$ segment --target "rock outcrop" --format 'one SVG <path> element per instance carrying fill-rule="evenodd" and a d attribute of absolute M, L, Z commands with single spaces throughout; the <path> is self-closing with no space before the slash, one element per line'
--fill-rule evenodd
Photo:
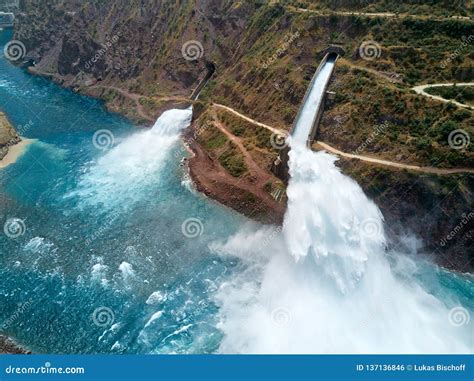
<path fill-rule="evenodd" d="M 5 114 L 0 112 L 0 160 L 4 158 L 8 152 L 10 146 L 20 143 L 21 139 L 11 124 L 6 117 Z"/>

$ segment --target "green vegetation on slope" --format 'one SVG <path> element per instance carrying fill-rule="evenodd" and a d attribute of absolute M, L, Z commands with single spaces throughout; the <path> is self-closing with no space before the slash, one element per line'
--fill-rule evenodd
<path fill-rule="evenodd" d="M 425 89 L 425 92 L 434 95 L 440 96 L 446 99 L 450 99 L 466 104 L 474 106 L 474 86 L 459 86 L 453 85 L 455 86 L 431 87 Z"/>
<path fill-rule="evenodd" d="M 386 159 L 429 166 L 444 167 L 474 167 L 474 147 L 470 144 L 463 149 L 453 149 L 449 144 L 450 132 L 461 129 L 474 137 L 474 116 L 472 112 L 452 105 L 433 101 L 406 89 L 402 86 L 397 86 L 372 74 L 356 68 L 350 68 L 340 61 L 336 70 L 335 78 L 329 88 L 337 93 L 335 104 L 324 113 L 320 129 L 320 139 L 336 146 L 344 151 L 360 154 L 375 154 Z"/>

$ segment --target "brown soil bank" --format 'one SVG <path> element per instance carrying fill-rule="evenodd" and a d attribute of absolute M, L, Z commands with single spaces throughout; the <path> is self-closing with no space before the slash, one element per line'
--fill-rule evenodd
<path fill-rule="evenodd" d="M 198 191 L 219 202 L 249 217 L 264 223 L 282 224 L 284 213 L 285 213 L 286 205 L 277 201 L 259 185 L 263 175 L 257 175 L 253 178 L 237 177 L 232 176 L 219 162 L 212 152 L 208 150 L 196 142 L 195 138 L 196 134 L 196 122 L 186 131 L 184 138 L 193 154 L 188 160 L 188 166 L 190 175 Z"/>

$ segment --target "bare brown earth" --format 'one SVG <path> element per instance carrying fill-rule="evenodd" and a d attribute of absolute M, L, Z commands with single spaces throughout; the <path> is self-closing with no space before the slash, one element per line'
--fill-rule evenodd
<path fill-rule="evenodd" d="M 251 176 L 237 178 L 233 176 L 220 165 L 218 160 L 209 152 L 196 142 L 196 121 L 186 132 L 184 137 L 193 155 L 188 161 L 189 172 L 197 190 L 225 205 L 249 217 L 263 222 L 281 224 L 285 213 L 286 205 L 275 200 L 264 188 L 265 184 L 270 180 L 277 180 L 269 170 L 259 166 L 244 146 L 240 138 L 234 135 L 216 118 L 214 109 L 214 120 L 213 125 L 238 147 L 243 156 Z"/>

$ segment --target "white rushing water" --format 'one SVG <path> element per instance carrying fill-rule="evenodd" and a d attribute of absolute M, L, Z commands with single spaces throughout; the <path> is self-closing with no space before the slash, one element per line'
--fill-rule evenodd
<path fill-rule="evenodd" d="M 326 153 L 310 151 L 306 146 L 306 140 L 315 112 L 314 105 L 319 105 L 322 91 L 312 91 L 297 123 L 296 130 L 307 135 L 296 134 L 290 141 L 289 168 L 291 177 L 288 188 L 288 207 L 282 230 L 268 227 L 255 231 L 254 227 L 245 228 L 225 242 L 212 246 L 216 252 L 241 258 L 246 265 L 246 270 L 221 287 L 218 298 L 221 317 L 220 327 L 225 335 L 219 351 L 227 353 L 468 353 L 473 349 L 469 325 L 457 326 L 449 322 L 449 309 L 460 304 L 453 296 L 441 301 L 424 289 L 417 280 L 415 273 L 421 266 L 402 253 L 387 252 L 382 213 L 377 206 L 367 198 L 357 183 L 341 173 L 335 165 L 336 158 Z M 315 80 L 315 87 L 323 86 L 329 77 L 324 67 L 320 72 L 325 81 Z M 390 264 L 388 258 L 389 254 L 393 258 Z"/>
<path fill-rule="evenodd" d="M 189 126 L 192 116 L 192 107 L 184 110 L 174 109 L 164 112 L 157 120 L 152 129 L 136 133 L 112 147 L 102 156 L 90 168 L 86 169 L 78 184 L 77 189 L 66 197 L 79 196 L 83 205 L 98 205 L 107 209 L 115 209 L 132 205 L 136 202 L 145 198 L 150 190 L 159 186 L 160 174 L 170 151 L 179 141 L 181 131 Z"/>
<path fill-rule="evenodd" d="M 293 140 L 301 142 L 306 142 L 312 127 L 315 116 L 315 110 L 318 110 L 321 104 L 323 92 L 326 90 L 326 84 L 329 80 L 335 64 L 335 60 L 334 57 L 330 57 L 326 61 L 315 79 L 313 86 L 310 90 L 308 95 L 296 122 L 295 130 L 293 133 Z"/>

